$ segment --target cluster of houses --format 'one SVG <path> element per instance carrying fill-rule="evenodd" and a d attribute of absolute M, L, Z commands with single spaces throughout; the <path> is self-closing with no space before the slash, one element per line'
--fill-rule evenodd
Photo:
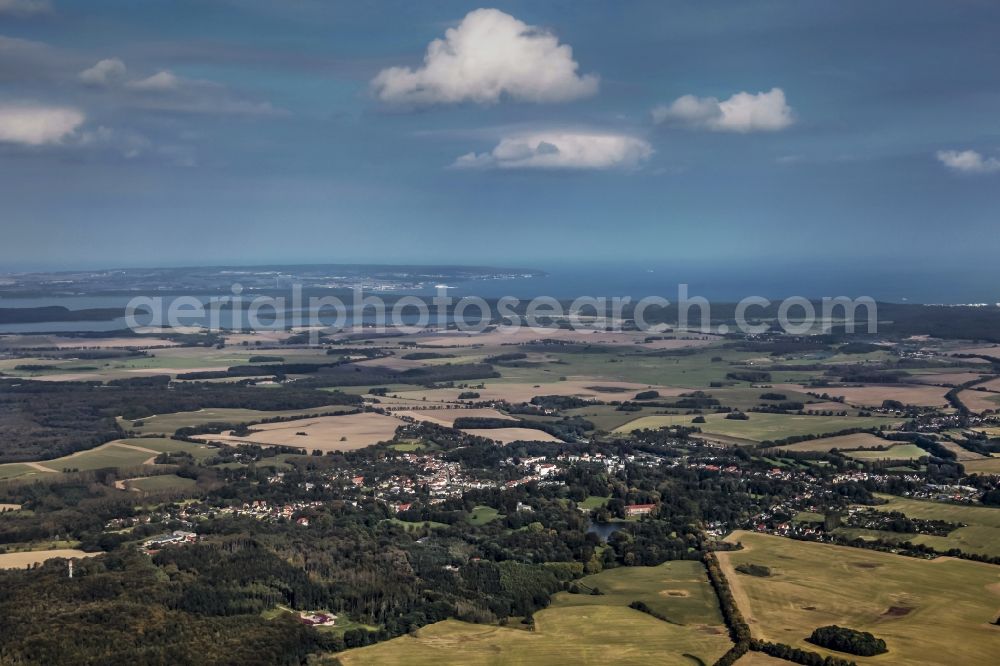
<path fill-rule="evenodd" d="M 153 553 L 167 546 L 190 544 L 198 541 L 198 536 L 196 533 L 182 530 L 176 530 L 172 532 L 148 539 L 142 544 L 142 550 L 147 553 Z"/>
<path fill-rule="evenodd" d="M 337 615 L 324 612 L 300 612 L 298 617 L 301 623 L 311 626 L 335 626 L 337 619 Z"/>
<path fill-rule="evenodd" d="M 281 519 L 292 520 L 294 516 L 305 510 L 318 507 L 323 505 L 322 501 L 303 502 L 295 502 L 283 504 L 272 504 L 264 500 L 256 500 L 252 502 L 246 502 L 239 506 L 221 508 L 218 513 L 236 516 L 246 516 L 256 518 L 260 520 L 274 520 Z M 296 521 L 299 525 L 308 526 L 308 518 L 299 517 Z"/>

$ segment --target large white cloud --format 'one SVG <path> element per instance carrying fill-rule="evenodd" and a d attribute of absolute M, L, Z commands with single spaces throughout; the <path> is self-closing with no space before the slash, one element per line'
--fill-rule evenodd
<path fill-rule="evenodd" d="M 394 67 L 382 70 L 372 81 L 372 88 L 376 96 L 383 101 L 406 104 L 425 104 L 471 102 L 486 104 L 496 103 L 506 96 L 512 99 L 535 102 L 560 102 L 596 94 L 599 84 L 597 75 L 578 75 L 571 47 L 560 43 L 553 34 L 542 28 L 531 26 L 497 9 L 478 9 L 468 13 L 458 26 L 447 30 L 443 39 L 436 39 L 428 45 L 423 66 L 418 68 Z"/>
<path fill-rule="evenodd" d="M 91 86 L 108 86 L 117 84 L 123 82 L 126 76 L 127 72 L 126 66 L 122 60 L 118 58 L 111 58 L 101 60 L 91 67 L 80 72 L 79 77 L 82 82 Z"/>
<path fill-rule="evenodd" d="M 627 135 L 619 134 L 561 131 L 541 131 L 505 137 L 488 153 L 469 153 L 458 158 L 452 166 L 460 168 L 495 168 L 582 169 L 603 169 L 636 167 L 652 155 L 653 149 L 646 141 Z"/>
<path fill-rule="evenodd" d="M 988 173 L 1000 171 L 1000 159 L 993 157 L 986 158 L 979 152 L 972 150 L 959 151 L 953 150 L 945 150 L 936 152 L 937 159 L 950 169 L 967 173 Z"/>
<path fill-rule="evenodd" d="M 24 104 L 2 104 L 0 108 L 0 142 L 12 143 L 31 146 L 37 146 L 60 143 L 71 136 L 85 120 L 84 114 L 77 109 L 65 107 L 54 107 Z"/>
<path fill-rule="evenodd" d="M 769 91 L 756 93 L 738 92 L 722 102 L 713 97 L 700 98 L 692 95 L 682 96 L 669 105 L 663 105 L 655 108 L 652 113 L 655 122 L 673 124 L 691 128 L 725 132 L 736 132 L 777 131 L 792 125 L 795 120 L 792 108 L 787 104 L 784 91 L 776 87 Z"/>

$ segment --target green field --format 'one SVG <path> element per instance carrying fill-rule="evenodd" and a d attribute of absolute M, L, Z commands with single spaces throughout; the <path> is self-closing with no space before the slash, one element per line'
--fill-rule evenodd
<path fill-rule="evenodd" d="M 761 354 L 737 351 L 711 346 L 691 354 L 671 356 L 635 351 L 630 347 L 619 347 L 614 350 L 597 353 L 585 352 L 564 352 L 555 347 L 547 354 L 559 364 L 550 363 L 529 367 L 498 367 L 504 381 L 550 383 L 560 376 L 602 378 L 608 380 L 709 390 L 711 382 L 723 382 L 746 386 L 746 383 L 734 382 L 725 379 L 726 374 L 735 370 L 733 365 L 759 358 Z M 817 373 L 790 372 L 796 382 L 802 378 L 807 379 Z M 621 398 L 632 398 L 630 394 L 623 394 Z M 715 357 L 720 357 L 722 361 L 711 361 Z"/>
<path fill-rule="evenodd" d="M 202 459 L 215 451 L 209 447 L 165 438 L 142 438 L 117 440 L 92 449 L 76 453 L 56 459 L 39 461 L 39 465 L 53 472 L 62 472 L 67 469 L 82 471 L 114 467 L 123 468 L 136 467 L 141 465 L 158 454 L 167 451 L 185 451 L 190 453 L 197 459 Z M 48 472 L 21 463 L 0 464 L 0 479 L 4 479 L 42 475 Z"/>
<path fill-rule="evenodd" d="M 424 627 L 413 636 L 405 636 L 387 642 L 335 655 L 346 666 L 369 664 L 389 665 L 488 664 L 520 666 L 559 664 L 595 665 L 620 664 L 640 665 L 659 664 L 693 666 L 712 663 L 731 646 L 718 609 L 718 604 L 700 562 L 674 561 L 655 567 L 621 567 L 581 579 L 583 586 L 598 586 L 604 595 L 557 593 L 550 607 L 535 614 L 535 631 L 449 620 Z M 672 621 L 666 622 L 627 607 L 629 603 L 640 599 Z"/>
<path fill-rule="evenodd" d="M 897 444 L 884 451 L 872 450 L 845 452 L 845 456 L 857 460 L 863 460 L 867 461 L 888 459 L 897 460 L 901 460 L 908 459 L 915 460 L 929 455 L 927 451 L 914 444 Z"/>
<path fill-rule="evenodd" d="M 964 461 L 962 463 L 967 473 L 972 473 L 1000 475 L 1000 456 L 995 456 L 978 460 Z"/>
<path fill-rule="evenodd" d="M 484 525 L 500 517 L 500 513 L 497 509 L 487 506 L 476 506 L 468 517 L 467 522 L 472 525 L 477 526 Z"/>
<path fill-rule="evenodd" d="M 897 422 L 890 419 L 878 417 L 862 417 L 806 416 L 760 413 L 748 413 L 749 420 L 727 419 L 725 414 L 705 414 L 705 424 L 692 424 L 693 415 L 669 415 L 641 417 L 618 428 L 616 432 L 627 433 L 638 429 L 680 425 L 700 427 L 705 434 L 723 436 L 751 442 L 772 441 L 787 437 L 829 433 L 852 428 L 866 428 L 890 425 Z"/>
<path fill-rule="evenodd" d="M 577 505 L 580 508 L 588 511 L 605 506 L 611 498 L 591 495 Z"/>
<path fill-rule="evenodd" d="M 849 656 L 860 664 L 918 664 L 948 666 L 956 664 L 993 664 L 1000 639 L 1000 627 L 990 624 L 996 619 L 1000 596 L 1000 567 L 948 558 L 932 561 L 873 551 L 791 540 L 757 533 L 737 532 L 728 538 L 743 543 L 744 550 L 718 554 L 737 603 L 749 623 L 753 636 L 827 654 L 847 655 L 826 651 L 805 641 L 814 628 L 832 624 L 870 632 L 886 641 L 889 653 L 871 658 Z M 731 567 L 748 563 L 770 566 L 772 574 L 766 578 L 736 574 Z"/>
<path fill-rule="evenodd" d="M 619 410 L 613 405 L 595 405 L 562 411 L 565 416 L 572 417 L 577 416 L 585 419 L 593 423 L 596 429 L 611 432 L 634 420 L 643 416 L 653 416 L 663 412 L 663 408 L 654 408 L 648 407 L 636 412 Z"/>
<path fill-rule="evenodd" d="M 5 464 L 0 464 L 0 481 L 20 477 L 25 477 L 38 474 L 43 474 L 45 473 L 22 463 L 7 463 Z"/>
<path fill-rule="evenodd" d="M 155 492 L 176 491 L 181 492 L 193 489 L 196 484 L 196 480 L 177 476 L 173 474 L 169 474 L 128 480 L 125 485 L 130 489 L 134 488 L 144 492 Z"/>
<path fill-rule="evenodd" d="M 433 521 L 418 521 L 416 522 L 406 521 L 395 517 L 386 519 L 382 522 L 386 522 L 398 525 L 408 531 L 421 530 L 425 527 L 428 527 L 432 529 L 447 528 L 449 526 L 444 523 Z"/>
<path fill-rule="evenodd" d="M 31 377 L 65 373 L 81 373 L 93 375 L 94 379 L 113 379 L 155 374 L 159 372 L 174 373 L 207 369 L 221 369 L 248 364 L 250 357 L 260 355 L 271 355 L 275 352 L 245 348 L 183 347 L 179 346 L 151 349 L 148 356 L 100 359 L 76 359 L 56 360 L 40 358 L 25 358 L 0 361 L 0 371 L 17 376 Z M 281 350 L 280 355 L 285 357 L 287 362 L 306 363 L 329 363 L 331 358 L 321 350 Z M 16 365 L 47 366 L 44 370 L 14 370 Z M 136 344 L 141 346 L 142 341 L 137 339 Z M 80 370 L 80 368 L 93 368 L 93 370 Z"/>
<path fill-rule="evenodd" d="M 425 444 L 421 442 L 401 442 L 389 445 L 389 448 L 401 452 L 414 452 L 426 448 Z"/>
<path fill-rule="evenodd" d="M 574 353 L 560 353 L 555 349 L 552 354 L 564 365 L 555 366 L 559 375 L 588 376 L 647 384 L 664 385 L 707 390 L 712 382 L 726 382 L 725 375 L 734 369 L 731 363 L 741 363 L 761 355 L 709 347 L 700 352 L 685 356 L 659 356 L 654 354 Z M 551 375 L 539 373 L 530 380 L 551 381 Z M 515 372 L 502 369 L 504 377 Z M 711 361 L 715 357 L 722 357 L 722 361 Z"/>
<path fill-rule="evenodd" d="M 888 504 L 876 506 L 876 509 L 886 511 L 899 511 L 911 518 L 933 519 L 965 524 L 969 526 L 958 528 L 945 537 L 925 535 L 915 535 L 910 540 L 915 543 L 925 544 L 939 550 L 945 551 L 952 548 L 958 548 L 964 552 L 1000 556 L 1000 508 L 942 503 L 908 499 L 886 495 L 877 495 L 881 498 L 889 500 Z"/>
<path fill-rule="evenodd" d="M 119 424 L 125 431 L 134 432 L 139 435 L 173 435 L 179 428 L 205 425 L 211 423 L 226 423 L 235 424 L 257 422 L 266 419 L 282 417 L 308 416 L 323 413 L 334 413 L 352 411 L 351 407 L 333 405 L 302 410 L 267 411 L 244 409 L 201 409 L 196 411 L 171 413 L 152 416 L 137 421 L 119 420 Z M 137 422 L 142 423 L 138 427 L 132 424 Z"/>

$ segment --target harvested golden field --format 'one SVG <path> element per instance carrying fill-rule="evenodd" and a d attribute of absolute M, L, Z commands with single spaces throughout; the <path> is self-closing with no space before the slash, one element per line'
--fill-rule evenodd
<path fill-rule="evenodd" d="M 517 441 L 561 442 L 561 440 L 548 433 L 537 429 L 527 428 L 512 427 L 510 428 L 482 429 L 464 429 L 461 431 L 471 435 L 487 438 L 505 444 Z"/>
<path fill-rule="evenodd" d="M 134 432 L 140 435 L 158 434 L 168 436 L 173 435 L 178 428 L 203 425 L 210 423 L 226 423 L 231 424 L 250 423 L 273 418 L 306 417 L 321 414 L 328 414 L 352 410 L 352 407 L 335 405 L 302 410 L 284 410 L 270 411 L 230 408 L 207 408 L 186 412 L 176 412 L 156 415 L 133 421 L 118 418 L 118 423 L 124 430 Z"/>
<path fill-rule="evenodd" d="M 705 435 L 718 436 L 751 442 L 776 441 L 784 437 L 818 435 L 833 433 L 855 428 L 868 428 L 894 425 L 900 421 L 882 417 L 862 417 L 814 416 L 787 414 L 751 413 L 746 420 L 728 419 L 724 413 L 704 414 L 705 423 L 695 424 Z M 654 429 L 669 426 L 692 426 L 693 415 L 654 415 L 640 417 L 614 430 L 619 433 L 629 433 L 638 429 Z"/>
<path fill-rule="evenodd" d="M 989 474 L 1000 475 L 1000 456 L 993 456 L 995 457 L 982 458 L 978 460 L 973 460 L 962 463 L 967 473 Z"/>
<path fill-rule="evenodd" d="M 736 661 L 736 666 L 788 666 L 790 662 L 759 652 L 750 651 Z"/>
<path fill-rule="evenodd" d="M 451 409 L 428 409 L 422 410 L 418 407 L 413 407 L 405 410 L 393 411 L 393 415 L 399 417 L 408 417 L 420 421 L 425 421 L 451 428 L 456 419 L 469 417 L 499 419 L 515 421 L 518 420 L 497 410 L 488 408 L 473 408 L 465 409 L 461 408 Z"/>
<path fill-rule="evenodd" d="M 816 627 L 834 624 L 872 633 L 886 641 L 889 653 L 875 657 L 849 657 L 859 664 L 917 664 L 947 666 L 958 664 L 993 664 L 1000 639 L 1000 627 L 992 624 L 1000 606 L 1000 568 L 991 565 L 943 557 L 932 561 L 867 550 L 792 540 L 774 536 L 737 531 L 726 540 L 742 542 L 744 550 L 718 553 L 719 561 L 754 637 L 789 644 L 800 648 L 843 657 L 848 656 L 816 647 L 805 640 Z M 771 576 L 759 577 L 735 573 L 734 566 L 751 563 L 770 567 Z"/>
<path fill-rule="evenodd" d="M 351 414 L 304 419 L 253 426 L 251 435 L 238 437 L 227 431 L 221 434 L 199 435 L 197 439 L 227 444 L 244 443 L 301 447 L 308 451 L 319 450 L 324 452 L 354 450 L 392 439 L 396 430 L 404 422 L 393 417 L 371 412 L 356 414 Z"/>
<path fill-rule="evenodd" d="M 102 552 L 87 553 L 83 551 L 74 549 L 54 549 L 52 550 L 19 552 L 0 554 L 0 569 L 23 569 L 53 558 L 77 558 L 92 557 L 103 554 Z"/>
<path fill-rule="evenodd" d="M 967 389 L 959 392 L 958 396 L 959 400 L 970 410 L 974 412 L 983 412 L 987 410 L 995 410 L 1000 409 L 1000 393 L 971 389 Z"/>
<path fill-rule="evenodd" d="M 964 463 L 975 461 L 980 461 L 989 460 L 991 457 L 970 451 L 961 446 L 956 443 L 945 440 L 939 440 L 942 446 L 955 454 L 958 461 Z"/>
<path fill-rule="evenodd" d="M 871 449 L 889 446 L 893 443 L 868 433 L 856 433 L 854 434 L 830 437 L 806 441 L 780 447 L 782 450 L 793 451 L 812 451 L 827 452 L 835 448 L 843 450 L 862 449 Z"/>
<path fill-rule="evenodd" d="M 983 388 L 987 390 L 1000 393 L 1000 376 L 977 385 L 976 384 L 976 388 Z"/>
<path fill-rule="evenodd" d="M 922 406 L 947 407 L 947 401 L 944 397 L 948 390 L 947 388 L 928 385 L 898 384 L 843 386 L 835 386 L 812 389 L 793 384 L 775 385 L 775 389 L 782 388 L 798 391 L 810 390 L 817 393 L 844 398 L 845 402 L 854 405 L 873 407 L 881 406 L 884 400 L 896 400 L 904 404 Z"/>
<path fill-rule="evenodd" d="M 942 446 L 955 454 L 958 461 L 964 463 L 968 461 L 986 460 L 988 457 L 968 450 L 957 444 L 957 443 L 945 440 L 940 440 L 939 442 Z"/>
<path fill-rule="evenodd" d="M 930 373 L 915 375 L 911 378 L 912 381 L 923 384 L 936 384 L 954 386 L 978 379 L 984 375 L 980 373 L 969 371 L 965 372 L 937 373 Z"/>

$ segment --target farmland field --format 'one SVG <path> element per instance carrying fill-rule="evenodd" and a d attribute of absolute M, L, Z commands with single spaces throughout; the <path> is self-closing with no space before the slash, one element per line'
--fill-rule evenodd
<path fill-rule="evenodd" d="M 411 636 L 400 637 L 384 643 L 335 655 L 346 666 L 364 665 L 511 664 L 517 666 L 556 664 L 673 664 L 689 666 L 713 662 L 732 645 L 721 620 L 715 597 L 700 562 L 674 561 L 655 567 L 622 567 L 581 579 L 583 586 L 598 586 L 605 595 L 558 593 L 549 608 L 535 613 L 535 631 L 449 620 L 424 627 Z M 671 619 L 669 623 L 628 607 L 629 603 L 639 599 Z"/>
<path fill-rule="evenodd" d="M 509 428 L 475 429 L 463 429 L 462 432 L 472 435 L 489 439 L 506 444 L 511 442 L 524 441 L 561 442 L 561 440 L 550 434 L 541 430 L 529 428 L 513 427 Z"/>
<path fill-rule="evenodd" d="M 498 510 L 492 507 L 479 505 L 481 506 L 475 506 L 467 521 L 472 525 L 484 525 L 501 516 Z"/>
<path fill-rule="evenodd" d="M 869 433 L 855 433 L 855 434 L 836 436 L 804 441 L 793 444 L 782 446 L 780 450 L 793 451 L 810 451 L 827 452 L 835 448 L 843 450 L 868 449 L 887 446 L 891 443 Z"/>
<path fill-rule="evenodd" d="M 134 467 L 149 463 L 160 453 L 168 451 L 185 451 L 190 453 L 197 459 L 202 459 L 211 453 L 209 448 L 181 441 L 162 438 L 141 438 L 116 440 L 89 450 L 77 452 L 68 456 L 36 463 L 12 463 L 0 465 L 0 479 L 23 477 L 46 473 L 61 472 L 65 469 L 73 469 L 81 471 L 117 467 Z"/>
<path fill-rule="evenodd" d="M 845 453 L 847 457 L 857 460 L 863 460 L 868 461 L 889 459 L 894 460 L 898 460 L 909 459 L 913 460 L 928 456 L 928 452 L 922 448 L 914 444 L 897 444 L 883 451 L 875 450 L 854 451 Z"/>
<path fill-rule="evenodd" d="M 944 396 L 948 388 L 928 385 L 888 384 L 882 385 L 868 384 L 866 385 L 824 387 L 820 389 L 811 389 L 819 393 L 825 393 L 831 396 L 842 397 L 849 404 L 873 407 L 881 406 L 884 400 L 895 400 L 905 404 L 940 407 L 948 406 Z M 776 389 L 804 390 L 802 386 L 788 385 L 775 385 Z"/>
<path fill-rule="evenodd" d="M 979 459 L 962 463 L 968 473 L 991 474 L 1000 475 L 1000 456 L 994 456 L 992 457 Z"/>
<path fill-rule="evenodd" d="M 24 463 L 6 463 L 0 465 L 0 481 L 20 477 L 38 474 L 42 474 L 47 473 Z"/>
<path fill-rule="evenodd" d="M 307 450 L 336 451 L 354 450 L 392 439 L 396 430 L 403 422 L 396 418 L 372 412 L 311 418 L 253 426 L 251 434 L 244 436 L 233 436 L 230 430 L 221 434 L 200 435 L 195 438 L 210 442 L 267 444 L 300 447 Z"/>
<path fill-rule="evenodd" d="M 734 532 L 727 540 L 742 542 L 744 550 L 717 554 L 737 603 L 749 623 L 753 636 L 827 654 L 848 656 L 816 647 L 805 640 L 815 627 L 833 624 L 871 632 L 887 642 L 889 654 L 870 658 L 850 657 L 860 664 L 880 663 L 952 666 L 959 663 L 992 663 L 1000 636 L 1000 627 L 993 625 L 1000 602 L 1000 569 L 990 565 L 948 558 L 929 561 L 885 553 L 787 539 L 754 533 Z M 771 567 L 772 576 L 760 577 L 737 574 L 732 567 L 749 563 Z"/>
<path fill-rule="evenodd" d="M 98 552 L 88 553 L 74 549 L 51 549 L 53 550 L 17 552 L 0 554 L 0 569 L 22 569 L 35 564 L 39 564 L 49 559 L 56 558 L 73 558 L 92 557 L 104 553 Z"/>
<path fill-rule="evenodd" d="M 975 412 L 1000 409 L 1000 393 L 967 389 L 959 392 L 958 397 L 966 407 Z"/>
<path fill-rule="evenodd" d="M 907 517 L 914 518 L 941 520 L 957 523 L 965 523 L 967 527 L 958 528 L 947 536 L 918 535 L 911 538 L 914 543 L 925 544 L 939 550 L 958 548 L 964 552 L 1000 556 L 1000 508 L 943 503 L 909 499 L 886 495 L 879 495 L 880 498 L 889 500 L 888 504 L 876 506 L 878 510 L 903 512 Z"/>
<path fill-rule="evenodd" d="M 174 474 L 167 474 L 126 480 L 125 484 L 128 489 L 135 489 L 144 492 L 173 491 L 181 492 L 192 489 L 196 484 L 195 480 L 178 476 Z"/>
<path fill-rule="evenodd" d="M 761 652 L 750 651 L 736 661 L 736 666 L 787 666 L 790 662 L 770 656 Z"/>
<path fill-rule="evenodd" d="M 418 406 L 407 410 L 393 411 L 393 416 L 404 417 L 409 417 L 419 421 L 426 421 L 447 427 L 452 427 L 455 419 L 468 417 L 500 419 L 516 421 L 514 417 L 506 415 L 495 409 L 486 408 L 472 409 L 427 409 L 421 410 Z"/>
<path fill-rule="evenodd" d="M 525 402 L 536 396 L 547 395 L 559 395 L 595 399 L 603 401 L 629 399 L 637 392 L 648 389 L 652 385 L 588 377 L 581 378 L 573 377 L 560 382 L 557 377 L 550 376 L 530 381 L 518 381 L 486 380 L 484 388 L 473 389 L 480 394 L 479 400 L 505 400 L 511 402 Z M 450 388 L 414 390 L 392 392 L 390 394 L 414 401 L 413 405 L 420 405 L 426 397 L 426 402 L 455 402 L 463 389 Z M 676 396 L 686 391 L 679 388 L 668 388 L 660 386 L 653 386 L 664 396 Z"/>
<path fill-rule="evenodd" d="M 706 434 L 737 438 L 749 441 L 777 440 L 784 437 L 835 432 L 852 428 L 867 428 L 892 425 L 896 421 L 880 417 L 848 417 L 806 416 L 760 413 L 750 413 L 748 420 L 727 419 L 725 414 L 705 414 L 705 424 L 692 424 L 693 415 L 667 415 L 642 417 L 617 428 L 616 432 L 624 433 L 643 428 L 656 428 L 675 425 L 698 426 Z"/>
<path fill-rule="evenodd" d="M 204 425 L 210 423 L 228 423 L 233 424 L 250 423 L 273 418 L 282 418 L 349 411 L 354 408 L 339 406 L 326 406 L 302 410 L 264 411 L 260 410 L 216 408 L 156 415 L 144 418 L 138 421 L 119 420 L 119 425 L 124 429 L 140 435 L 173 435 L 179 428 Z M 132 423 L 142 424 L 137 426 Z"/>
<path fill-rule="evenodd" d="M 578 507 L 588 511 L 605 506 L 609 502 L 611 498 L 591 495 L 581 502 L 578 503 Z"/>

